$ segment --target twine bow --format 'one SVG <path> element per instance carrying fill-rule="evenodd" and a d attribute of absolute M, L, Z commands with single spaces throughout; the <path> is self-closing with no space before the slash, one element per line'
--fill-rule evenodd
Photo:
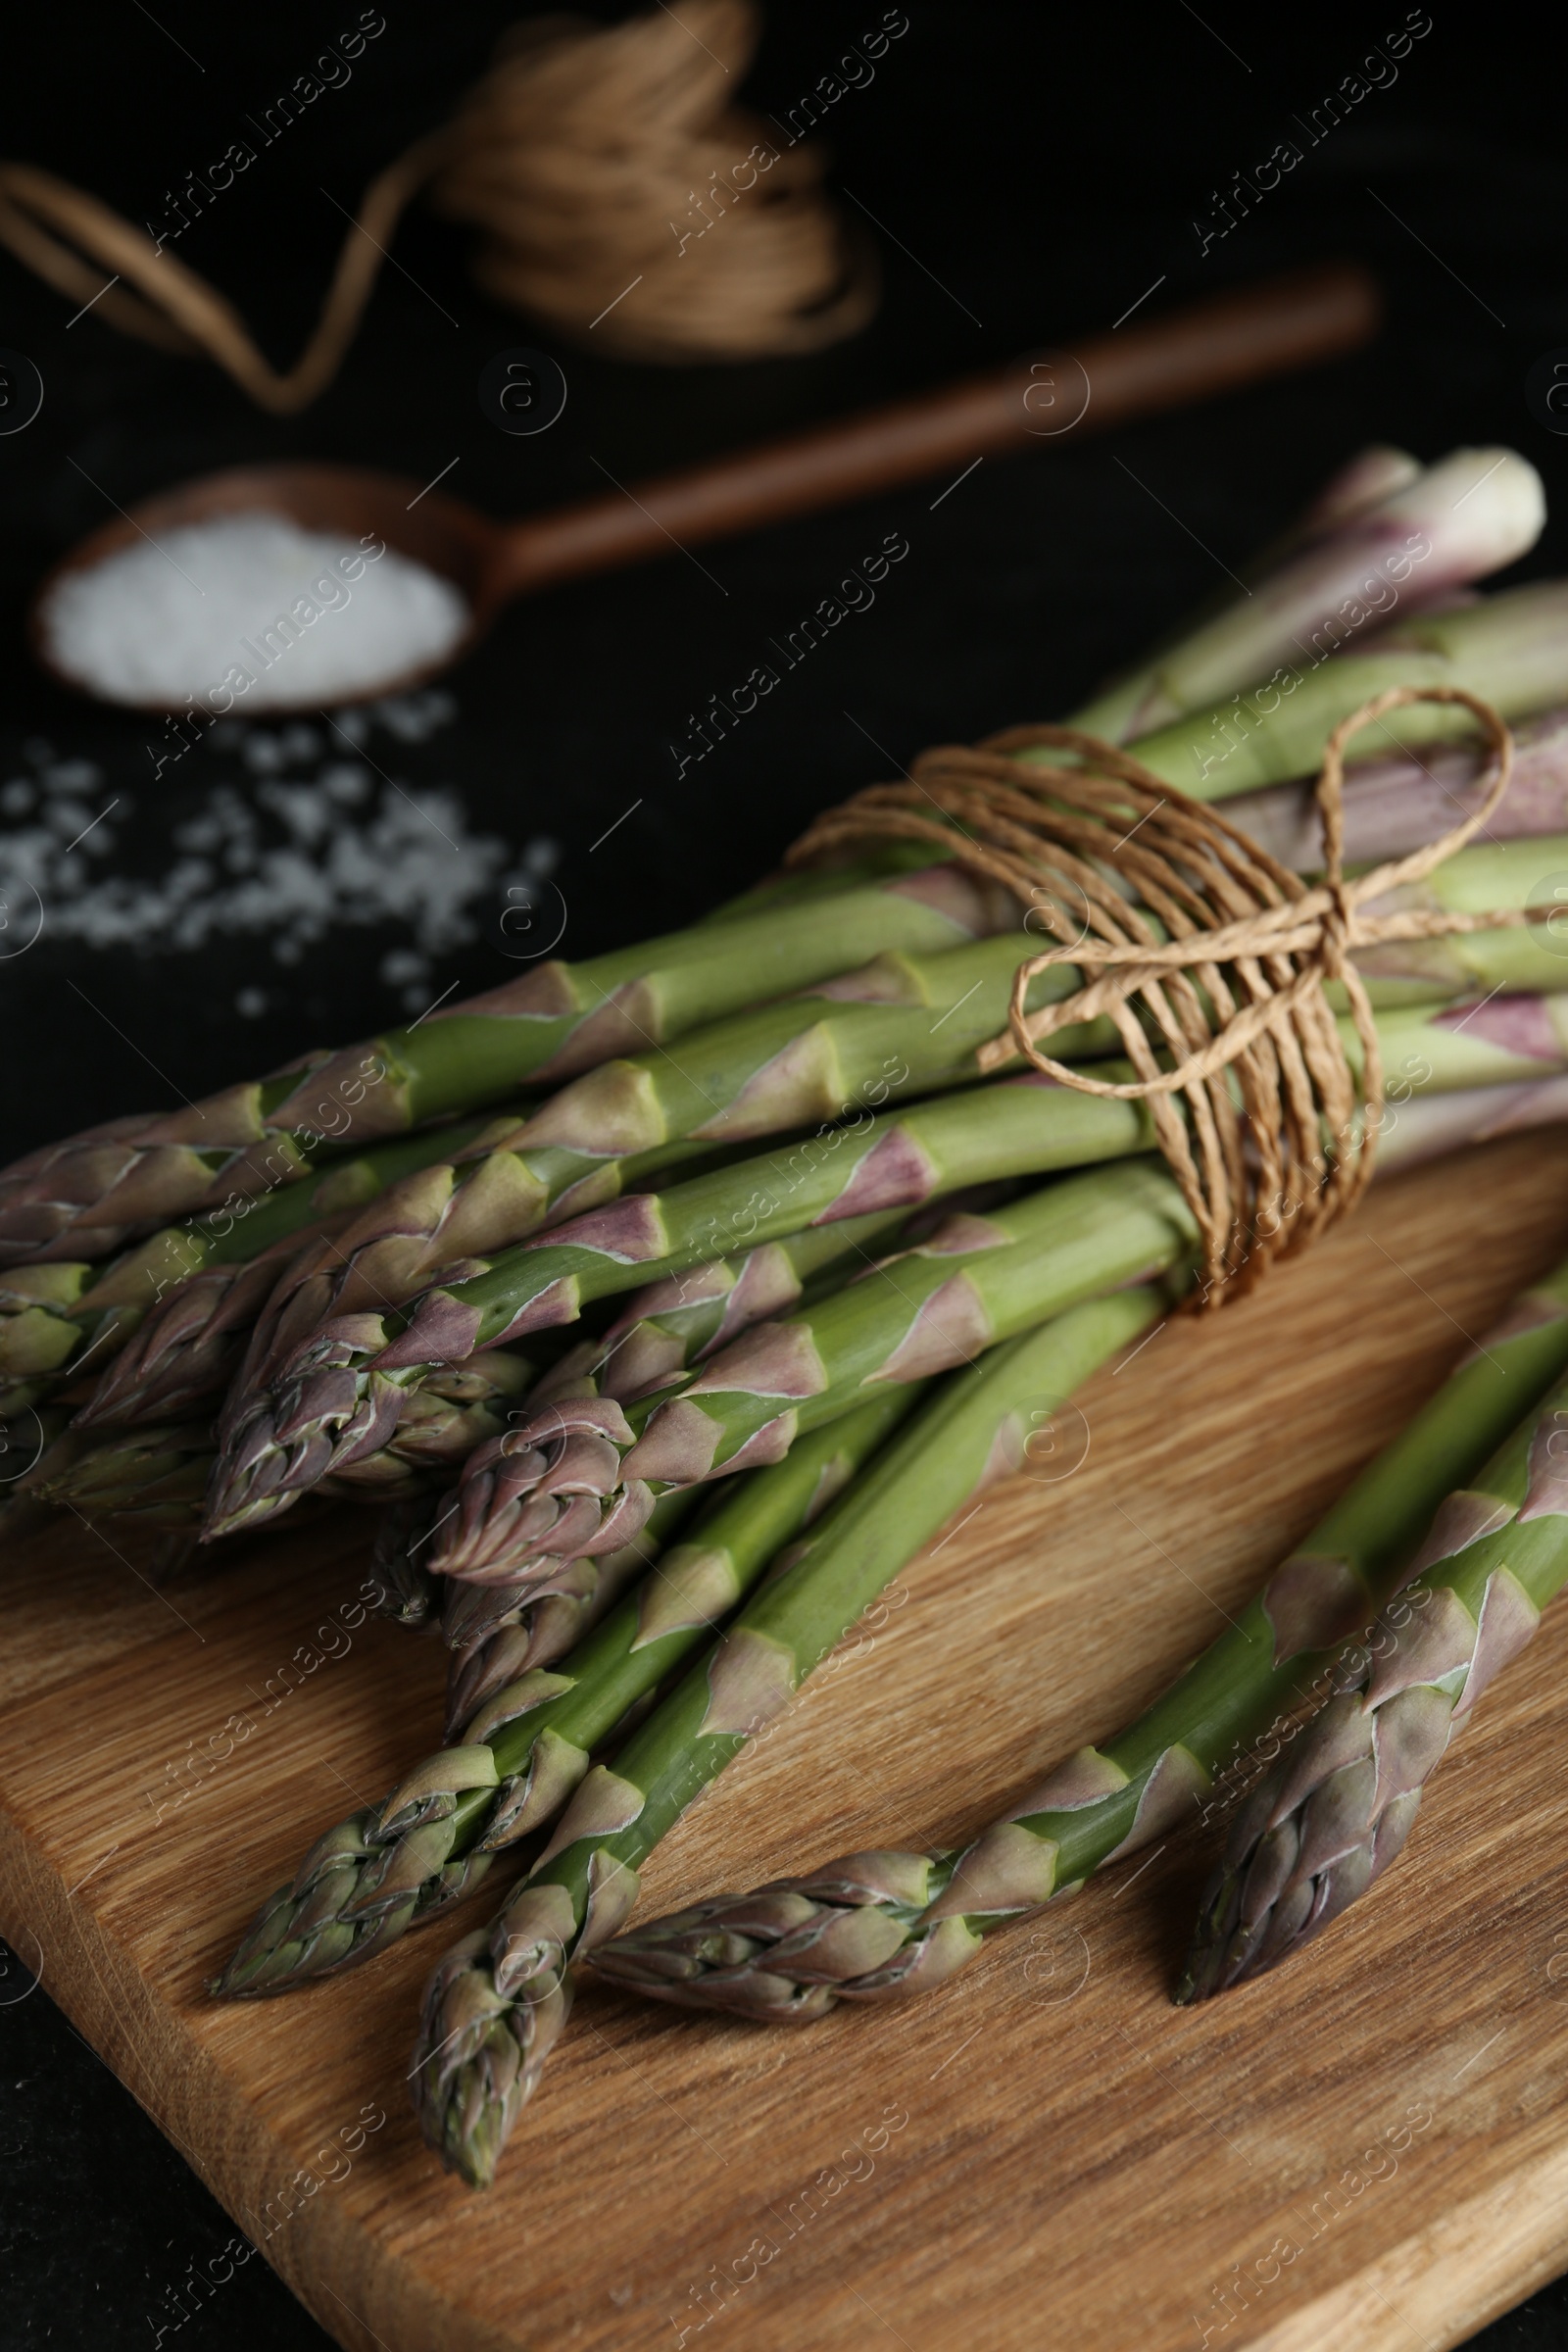
<path fill-rule="evenodd" d="M 1027 908 L 1023 922 L 1057 942 L 1019 964 L 1006 1032 L 979 1052 L 985 1072 L 1022 1055 L 1051 1079 L 1094 1096 L 1141 1102 L 1200 1230 L 1204 1268 L 1190 1303 L 1202 1309 L 1247 1291 L 1270 1261 L 1302 1246 L 1353 1205 L 1370 1177 L 1385 1093 L 1378 1032 L 1364 984 L 1350 957 L 1360 948 L 1527 924 L 1528 908 L 1469 914 L 1422 906 L 1374 909 L 1375 903 L 1421 881 L 1482 829 L 1508 788 L 1513 738 L 1493 707 L 1456 686 L 1390 688 L 1344 719 L 1329 738 L 1316 787 L 1325 846 L 1325 878 L 1309 887 L 1216 812 L 1166 784 L 1125 751 L 1069 727 L 1035 725 L 1006 730 L 975 748 L 944 747 L 921 754 L 906 783 L 872 787 L 817 819 L 787 856 L 789 865 L 814 863 L 887 837 L 935 843 L 961 868 L 1007 891 Z M 1478 808 L 1436 842 L 1348 881 L 1343 873 L 1344 747 L 1359 730 L 1417 701 L 1463 705 L 1484 730 L 1495 765 Z M 1070 1026 L 1108 1018 L 1137 1076 L 1113 1082 L 1045 1054 L 1040 1042 Z M 1084 977 L 1077 990 L 1029 1010 L 1030 988 L 1040 975 L 1070 965 Z M 1343 989 L 1358 1051 L 1349 1053 L 1325 990 Z M 1018 755 L 1050 747 L 1076 756 L 1077 766 L 1024 764 Z"/>

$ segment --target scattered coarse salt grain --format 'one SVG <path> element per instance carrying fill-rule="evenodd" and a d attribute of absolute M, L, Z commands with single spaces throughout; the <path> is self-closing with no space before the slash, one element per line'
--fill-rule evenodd
<path fill-rule="evenodd" d="M 322 940 L 347 928 L 392 927 L 405 935 L 380 957 L 380 976 L 412 1012 L 429 1007 L 433 961 L 476 940 L 512 903 L 509 884 L 528 891 L 547 880 L 560 857 L 557 843 L 540 835 L 517 849 L 497 835 L 475 830 L 463 800 L 450 786 L 409 783 L 383 769 L 365 749 L 377 728 L 400 744 L 420 745 L 454 719 L 457 706 L 442 688 L 323 715 L 323 722 L 258 728 L 227 718 L 203 731 L 204 746 L 236 772 L 184 791 L 178 816 L 160 819 L 158 794 L 138 823 L 138 795 L 87 760 L 63 758 L 37 739 L 23 748 L 29 773 L 0 779 L 0 964 L 38 937 L 101 952 L 127 949 L 152 956 L 201 952 L 212 941 L 241 938 L 264 942 L 276 965 L 294 966 Z M 234 999 L 242 1016 L 260 1017 L 273 994 L 253 980 Z"/>
<path fill-rule="evenodd" d="M 61 673 L 102 700 L 179 710 L 193 702 L 206 715 L 322 704 L 371 693 L 452 654 L 468 628 L 469 609 L 450 582 L 368 534 L 359 542 L 302 528 L 281 515 L 259 512 L 220 516 L 164 530 L 156 542 L 145 538 L 59 580 L 40 612 L 49 657 Z"/>

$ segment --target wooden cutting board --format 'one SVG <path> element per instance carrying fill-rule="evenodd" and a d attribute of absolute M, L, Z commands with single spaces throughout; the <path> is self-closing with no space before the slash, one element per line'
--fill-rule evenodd
<path fill-rule="evenodd" d="M 447 2180 L 420 2147 L 404 2086 L 415 2000 L 444 1939 L 480 1922 L 487 1893 L 362 1975 L 264 2005 L 215 2006 L 201 1984 L 311 1838 L 439 1739 L 438 1645 L 357 1616 L 367 1544 L 355 1519 L 258 1543 L 229 1572 L 154 1592 L 104 1542 L 80 1530 L 38 1538 L 5 1564 L 0 1929 L 324 2327 L 354 2352 L 580 2352 L 723 2341 L 765 2352 L 902 2344 L 909 2352 L 1141 2352 L 1452 2345 L 1568 2263 L 1568 1610 L 1551 1619 L 1441 1772 L 1396 1874 L 1293 1967 L 1194 2014 L 1167 2002 L 1209 1844 L 1185 1835 L 991 1942 L 977 1963 L 924 2002 L 780 2033 L 690 2018 L 588 1990 L 488 2197 Z M 836 1659 L 655 1858 L 644 1886 L 655 1910 L 866 1844 L 960 1840 L 1066 1749 L 1112 1733 L 1200 1647 L 1522 1284 L 1568 1248 L 1568 1138 L 1525 1138 L 1387 1183 L 1351 1227 L 1215 1321 L 1177 1323 L 1083 1394 L 1088 1460 L 1058 1485 L 1009 1484 L 904 1576 L 885 1623 Z M 224 1756 L 223 1725 L 244 1710 L 257 1731 Z M 284 1662 L 319 1660 L 285 1696 Z"/>

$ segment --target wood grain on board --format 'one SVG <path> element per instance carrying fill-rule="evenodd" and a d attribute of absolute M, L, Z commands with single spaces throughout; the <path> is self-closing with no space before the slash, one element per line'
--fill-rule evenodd
<path fill-rule="evenodd" d="M 270 2003 L 215 2006 L 201 1990 L 256 1906 L 318 1831 L 440 1740 L 440 1646 L 358 1615 L 366 1529 L 341 1515 L 254 1544 L 226 1572 L 155 1592 L 105 1543 L 78 1527 L 20 1544 L 2 1568 L 8 1636 L 0 1659 L 0 1929 L 326 2328 L 356 2352 L 592 2352 L 686 2344 L 982 2352 L 1448 2347 L 1568 2263 L 1568 1612 L 1551 1618 L 1437 1777 L 1406 1854 L 1388 1882 L 1287 1971 L 1193 2014 L 1167 2001 L 1210 1842 L 1184 1835 L 990 1942 L 977 1962 L 926 2001 L 785 2032 L 688 2018 L 588 1988 L 488 2197 L 445 2178 L 419 2144 L 404 2083 L 416 1991 L 446 1938 L 482 1921 L 487 1891 L 362 1974 Z M 885 1625 L 813 1684 L 651 1861 L 643 1905 L 655 1910 L 868 1844 L 960 1839 L 1066 1749 L 1112 1733 L 1183 1666 L 1521 1285 L 1568 1248 L 1568 1141 L 1543 1136 L 1389 1181 L 1352 1225 L 1217 1319 L 1178 1322 L 1082 1394 L 1089 1456 L 1059 1484 L 1011 1483 L 903 1576 Z M 257 1730 L 220 1761 L 224 1722 L 243 1710 Z M 280 1671 L 300 1650 L 320 1660 L 294 1689 Z"/>

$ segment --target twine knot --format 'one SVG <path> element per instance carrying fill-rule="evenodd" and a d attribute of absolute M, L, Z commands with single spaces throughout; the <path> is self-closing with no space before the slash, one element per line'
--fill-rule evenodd
<path fill-rule="evenodd" d="M 1527 924 L 1527 908 L 1469 914 L 1419 906 L 1375 909 L 1375 903 L 1421 880 L 1482 830 L 1509 785 L 1512 735 L 1492 706 L 1457 686 L 1388 689 L 1344 719 L 1329 738 L 1316 787 L 1324 839 L 1325 874 L 1309 886 L 1215 811 L 1165 783 L 1124 750 L 1068 726 L 1011 728 L 976 747 L 942 747 L 922 753 L 905 783 L 874 786 L 817 819 L 787 855 L 789 865 L 822 862 L 886 838 L 932 842 L 962 869 L 1006 889 L 1025 907 L 1024 924 L 1055 942 L 1020 963 L 1013 982 L 1007 1031 L 979 1051 L 982 1072 L 1022 1056 L 1054 1081 L 1102 1098 L 1147 1102 L 1155 1135 L 1199 1225 L 1204 1265 L 1189 1303 L 1200 1309 L 1245 1293 L 1272 1260 L 1301 1247 L 1351 1208 L 1370 1177 L 1385 1096 L 1375 1015 L 1352 956 L 1368 946 Z M 1344 874 L 1344 752 L 1348 741 L 1396 709 L 1420 701 L 1463 705 L 1486 733 L 1494 764 L 1479 808 L 1436 842 L 1352 879 Z M 1047 1054 L 1042 1040 L 1103 1015 L 1113 1023 L 1136 1075 L 1113 1082 Z M 1030 1010 L 1030 983 L 1055 965 L 1076 966 L 1082 983 L 1071 995 Z M 1356 1048 L 1349 1051 L 1326 990 L 1342 989 Z M 1050 749 L 1072 755 L 1076 765 L 1025 763 L 1020 755 Z"/>

